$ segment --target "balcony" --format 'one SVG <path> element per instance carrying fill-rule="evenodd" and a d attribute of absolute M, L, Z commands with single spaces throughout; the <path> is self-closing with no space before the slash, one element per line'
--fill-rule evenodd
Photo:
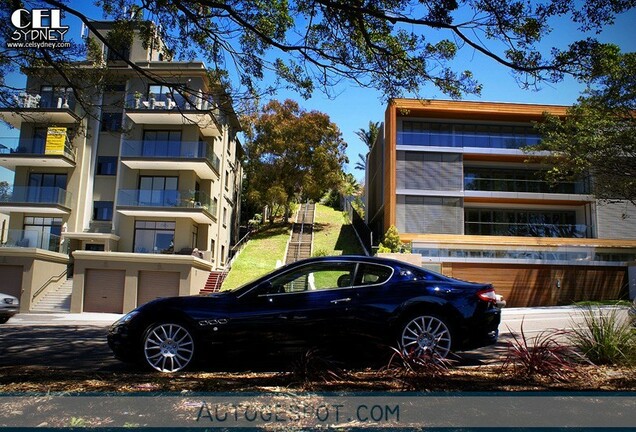
<path fill-rule="evenodd" d="M 15 128 L 20 128 L 21 124 L 25 122 L 48 124 L 71 124 L 79 121 L 80 117 L 76 112 L 76 104 L 71 92 L 49 92 L 31 93 L 24 91 L 13 93 L 12 98 L 5 106 L 0 107 L 0 118 Z"/>
<path fill-rule="evenodd" d="M 528 237 L 573 238 L 591 238 L 591 227 L 583 224 L 552 224 L 530 223 L 509 223 L 487 222 L 465 222 L 465 235 L 501 236 Z"/>
<path fill-rule="evenodd" d="M 216 203 L 212 201 L 208 195 L 201 191 L 187 190 L 120 190 L 118 194 L 117 211 L 127 216 L 138 217 L 179 218 L 189 218 L 198 223 L 208 224 L 216 221 L 217 207 Z"/>
<path fill-rule="evenodd" d="M 197 141 L 191 142 L 143 141 L 129 141 L 124 142 L 122 148 L 122 163 L 132 169 L 141 170 L 190 170 L 196 172 L 200 179 L 215 179 L 219 178 L 220 159 L 214 152 L 211 144 Z"/>
<path fill-rule="evenodd" d="M 486 191 L 505 192 L 528 193 L 551 194 L 590 194 L 590 183 L 586 181 L 570 182 L 562 182 L 554 184 L 541 180 L 498 178 L 469 176 L 464 179 L 464 189 L 467 191 Z"/>
<path fill-rule="evenodd" d="M 173 125 L 177 126 L 194 124 L 198 126 L 202 135 L 208 137 L 221 136 L 221 132 L 216 118 L 218 107 L 204 97 L 193 97 L 189 100 L 179 95 L 170 95 L 162 94 L 154 96 L 152 94 L 145 96 L 136 94 L 126 96 L 126 114 L 135 124 L 168 125 Z"/>
<path fill-rule="evenodd" d="M 71 168 L 75 166 L 76 154 L 76 150 L 66 138 L 63 148 L 54 148 L 51 146 L 47 146 L 45 138 L 28 139 L 10 138 L 0 138 L 0 166 L 13 170 L 19 166 L 23 166 L 49 168 L 51 167 L 60 168 Z"/>
<path fill-rule="evenodd" d="M 399 131 L 397 134 L 397 145 L 412 146 L 435 147 L 448 147 L 461 149 L 466 148 L 472 148 L 508 150 L 518 150 L 528 146 L 536 145 L 540 139 L 537 134 L 527 133 L 510 133 L 490 131 L 486 130 L 482 132 L 476 130 L 462 129 L 458 126 L 453 127 L 450 125 L 440 125 L 439 130 L 433 130 L 417 132 L 411 132 Z"/>
<path fill-rule="evenodd" d="M 59 214 L 68 214 L 71 210 L 72 195 L 70 192 L 58 187 L 43 187 L 21 186 L 15 186 L 5 194 L 0 197 L 0 211 L 5 212 L 18 212 L 34 214 L 44 214 L 48 215 Z"/>
<path fill-rule="evenodd" d="M 51 234 L 41 230 L 7 230 L 7 241 L 1 244 L 0 247 L 25 248 L 37 248 L 55 252 L 68 253 L 68 242 L 62 244 L 60 235 Z"/>

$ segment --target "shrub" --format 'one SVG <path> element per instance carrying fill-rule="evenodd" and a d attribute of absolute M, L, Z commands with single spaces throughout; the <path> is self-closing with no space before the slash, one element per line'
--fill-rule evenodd
<path fill-rule="evenodd" d="M 411 390 L 417 390 L 421 383 L 427 384 L 430 379 L 442 376 L 448 372 L 452 365 L 453 361 L 449 359 L 442 358 L 432 352 L 427 354 L 419 355 L 412 352 L 406 352 L 400 349 L 392 347 L 393 354 L 384 370 L 389 373 L 391 377 L 400 381 L 405 388 Z"/>
<path fill-rule="evenodd" d="M 570 346 L 560 343 L 556 338 L 564 335 L 564 332 L 544 331 L 532 338 L 528 338 L 524 331 L 522 322 L 520 334 L 511 332 L 512 340 L 508 344 L 506 356 L 502 365 L 502 370 L 510 372 L 517 377 L 525 379 L 531 379 L 537 376 L 542 376 L 559 381 L 564 381 L 577 372 L 576 354 Z"/>
<path fill-rule="evenodd" d="M 328 250 L 326 249 L 321 248 L 321 249 L 315 249 L 312 255 L 314 257 L 320 257 L 329 256 L 330 254 Z"/>
<path fill-rule="evenodd" d="M 636 359 L 636 335 L 630 319 L 618 316 L 620 309 L 615 308 L 607 309 L 601 309 L 586 307 L 583 314 L 584 321 L 582 326 L 574 323 L 570 338 L 574 346 L 591 362 L 598 365 L 605 364 L 633 364 Z"/>
<path fill-rule="evenodd" d="M 303 353 L 300 357 L 290 363 L 290 370 L 288 374 L 294 381 L 302 383 L 306 387 L 311 387 L 312 383 L 317 382 L 327 383 L 341 380 L 346 378 L 347 374 L 344 370 L 339 367 L 336 362 L 329 357 L 324 355 L 320 350 L 313 348 Z"/>

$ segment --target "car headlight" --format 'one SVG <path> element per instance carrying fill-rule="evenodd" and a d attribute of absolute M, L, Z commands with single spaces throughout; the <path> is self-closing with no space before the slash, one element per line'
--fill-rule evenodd
<path fill-rule="evenodd" d="M 4 303 L 7 304 L 12 305 L 14 303 L 14 299 L 9 297 L 5 297 L 3 300 Z"/>
<path fill-rule="evenodd" d="M 113 327 L 125 324 L 127 323 L 139 313 L 137 310 L 133 310 L 118 320 L 113 324 Z"/>

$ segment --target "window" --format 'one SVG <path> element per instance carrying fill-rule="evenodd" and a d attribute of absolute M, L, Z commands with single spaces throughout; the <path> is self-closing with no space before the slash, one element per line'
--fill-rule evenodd
<path fill-rule="evenodd" d="M 170 253 L 174 246 L 174 237 L 176 222 L 142 221 L 135 221 L 135 228 L 134 252 L 139 253 Z"/>
<path fill-rule="evenodd" d="M 126 85 L 122 83 L 120 84 L 106 84 L 104 87 L 105 92 L 124 92 L 126 89 Z"/>
<path fill-rule="evenodd" d="M 59 251 L 62 222 L 62 218 L 40 217 L 24 217 L 24 235 L 20 242 L 25 247 L 36 247 L 51 251 Z"/>
<path fill-rule="evenodd" d="M 211 258 L 213 259 L 215 256 L 215 243 L 216 243 L 214 239 L 212 239 L 210 240 L 210 244 Z"/>
<path fill-rule="evenodd" d="M 330 262 L 328 263 L 320 263 L 307 265 L 293 271 L 277 277 L 272 280 L 272 286 L 271 291 L 267 294 L 276 293 L 289 293 L 351 287 L 352 285 L 352 279 L 356 265 L 356 263 L 342 262 Z"/>
<path fill-rule="evenodd" d="M 225 206 L 223 209 L 223 216 L 222 220 L 223 226 L 226 226 L 227 224 L 227 209 Z"/>
<path fill-rule="evenodd" d="M 111 221 L 113 216 L 113 201 L 95 201 L 94 203 L 93 216 L 93 220 L 100 221 Z"/>
<path fill-rule="evenodd" d="M 192 248 L 196 248 L 197 247 L 198 231 L 198 226 L 196 225 L 192 225 L 192 235 L 191 246 Z"/>
<path fill-rule="evenodd" d="M 41 86 L 39 106 L 41 108 L 68 108 L 72 101 L 73 95 L 73 91 L 72 87 L 56 86 L 44 85 L 46 86 Z"/>
<path fill-rule="evenodd" d="M 120 132 L 122 127 L 122 113 L 118 112 L 103 112 L 101 122 L 101 131 L 110 132 Z"/>
<path fill-rule="evenodd" d="M 67 174 L 61 174 L 31 173 L 29 176 L 29 186 L 27 190 L 27 202 L 50 203 L 65 204 L 65 194 L 60 192 L 60 190 L 66 190 Z"/>
<path fill-rule="evenodd" d="M 175 91 L 173 87 L 177 87 L 178 86 L 182 87 L 184 86 L 175 84 L 174 86 L 162 85 L 148 85 L 148 93 L 149 99 L 151 94 L 154 98 L 156 102 L 164 103 L 165 106 L 169 108 L 174 108 L 175 106 L 182 109 L 186 108 L 186 100 L 179 91 Z"/>
<path fill-rule="evenodd" d="M 177 190 L 178 184 L 178 177 L 148 176 L 140 176 L 139 199 L 139 204 L 143 206 L 175 206 L 179 204 L 179 194 Z"/>
<path fill-rule="evenodd" d="M 391 276 L 393 272 L 391 268 L 388 267 L 370 264 L 362 264 L 359 266 L 358 277 L 357 275 L 356 285 L 365 285 L 380 284 L 386 282 Z"/>
<path fill-rule="evenodd" d="M 221 247 L 221 254 L 220 261 L 222 265 L 225 261 L 225 247 L 223 244 Z"/>
<path fill-rule="evenodd" d="M 117 171 L 117 156 L 98 156 L 97 161 L 97 166 L 96 175 L 107 175 L 111 176 L 116 175 Z"/>
<path fill-rule="evenodd" d="M 229 190 L 230 175 L 229 171 L 226 171 L 225 176 L 225 180 L 224 182 L 226 191 L 227 190 Z"/>
<path fill-rule="evenodd" d="M 180 156 L 181 138 L 181 131 L 156 131 L 148 130 L 144 132 L 142 152 L 142 156 L 176 157 Z"/>

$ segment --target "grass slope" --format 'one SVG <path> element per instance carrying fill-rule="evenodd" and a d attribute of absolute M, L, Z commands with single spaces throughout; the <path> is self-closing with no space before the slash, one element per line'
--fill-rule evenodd
<path fill-rule="evenodd" d="M 346 213 L 334 209 L 317 203 L 314 227 L 314 233 L 313 252 L 328 255 L 360 255 L 364 254 L 363 249 L 358 240 Z"/>
<path fill-rule="evenodd" d="M 275 268 L 277 260 L 284 260 L 284 255 L 287 242 L 290 236 L 290 224 L 279 223 L 271 226 L 267 225 L 250 239 L 233 263 L 232 268 L 222 287 L 223 290 L 235 288 L 253 280 L 271 271 Z"/>

